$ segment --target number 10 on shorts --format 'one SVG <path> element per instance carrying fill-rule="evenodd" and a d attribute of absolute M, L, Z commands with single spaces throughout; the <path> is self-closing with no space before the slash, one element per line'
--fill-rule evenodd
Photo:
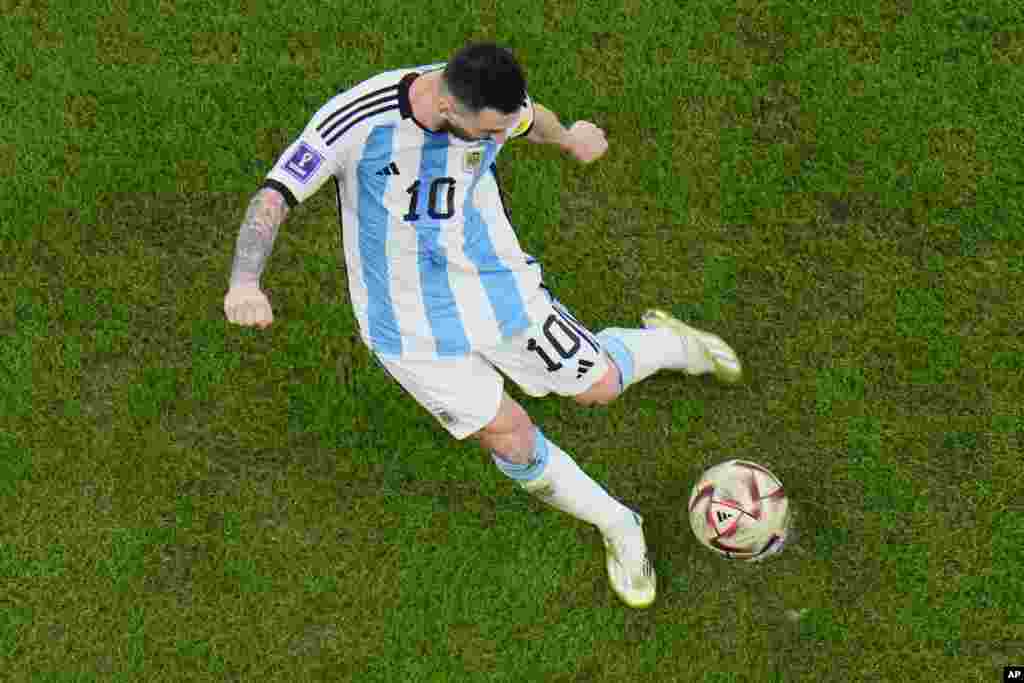
<path fill-rule="evenodd" d="M 527 341 L 527 350 L 536 353 L 545 364 L 548 372 L 555 372 L 564 367 L 563 361 L 568 361 L 575 357 L 585 342 L 594 350 L 595 354 L 600 354 L 600 347 L 578 323 L 574 318 L 557 309 L 556 313 L 549 315 L 542 326 L 544 344 L 532 337 Z M 589 367 L 594 364 L 588 361 L 580 361 Z M 557 355 L 561 360 L 556 359 L 552 355 Z"/>

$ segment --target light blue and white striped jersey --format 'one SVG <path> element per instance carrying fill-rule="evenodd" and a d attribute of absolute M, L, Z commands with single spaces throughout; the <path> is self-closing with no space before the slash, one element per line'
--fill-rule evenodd
<path fill-rule="evenodd" d="M 468 142 L 447 134 L 429 131 L 413 118 L 408 88 L 419 75 L 445 66 L 437 64 L 382 73 L 332 98 L 280 158 L 264 185 L 280 190 L 292 206 L 305 200 L 333 176 L 337 189 L 351 302 L 365 342 L 385 357 L 419 359 L 454 357 L 497 344 L 543 319 L 549 311 L 541 286 L 540 264 L 523 252 L 504 208 L 493 164 L 502 146 L 491 140 Z M 509 132 L 509 139 L 527 134 L 533 125 L 534 107 L 527 96 L 518 123 Z"/>

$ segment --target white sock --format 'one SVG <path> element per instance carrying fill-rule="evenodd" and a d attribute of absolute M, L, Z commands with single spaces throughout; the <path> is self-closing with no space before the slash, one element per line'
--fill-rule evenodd
<path fill-rule="evenodd" d="M 592 524 L 604 532 L 631 517 L 632 511 L 611 496 L 579 467 L 571 457 L 555 444 L 548 440 L 538 428 L 535 435 L 534 460 L 530 465 L 515 465 L 504 460 L 496 454 L 491 454 L 497 466 L 507 475 L 516 480 L 521 487 L 547 504 L 576 518 Z"/>
<path fill-rule="evenodd" d="M 710 371 L 713 367 L 694 341 L 685 339 L 674 332 L 664 328 L 636 329 L 609 328 L 598 333 L 597 337 L 620 371 L 623 390 L 643 380 L 664 368 L 678 369 L 694 375 Z"/>

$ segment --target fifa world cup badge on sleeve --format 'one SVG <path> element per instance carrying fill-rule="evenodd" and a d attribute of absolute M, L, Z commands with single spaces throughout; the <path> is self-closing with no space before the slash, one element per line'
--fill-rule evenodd
<path fill-rule="evenodd" d="M 291 175 L 301 182 L 306 183 L 315 173 L 323 161 L 323 157 L 315 150 L 305 143 L 300 143 L 298 147 L 285 165 L 285 170 Z"/>

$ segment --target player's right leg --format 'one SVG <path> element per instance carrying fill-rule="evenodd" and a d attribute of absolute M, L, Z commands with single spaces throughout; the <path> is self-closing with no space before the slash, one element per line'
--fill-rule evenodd
<path fill-rule="evenodd" d="M 526 490 L 558 509 L 596 526 L 604 532 L 632 518 L 632 511 L 613 498 L 579 468 L 569 455 L 546 438 L 519 404 L 503 391 L 503 377 L 486 358 L 477 353 L 462 357 L 443 360 L 416 361 L 380 359 L 386 370 L 458 440 L 473 435 L 491 455 L 499 469 Z"/>
<path fill-rule="evenodd" d="M 587 475 L 570 456 L 541 432 L 518 403 L 505 393 L 497 415 L 488 425 L 474 435 L 489 452 L 498 468 L 522 488 L 547 504 L 572 516 L 597 526 L 603 536 L 607 552 L 607 569 L 611 586 L 623 601 L 635 608 L 648 607 L 656 597 L 656 578 L 648 558 L 640 516 L 609 495 L 605 489 Z"/>
<path fill-rule="evenodd" d="M 598 527 L 608 543 L 608 572 L 613 588 L 626 603 L 635 607 L 645 607 L 653 602 L 655 595 L 654 576 L 647 558 L 639 517 L 611 496 L 579 468 L 569 455 L 547 439 L 533 423 L 521 406 L 503 391 L 503 378 L 488 360 L 477 353 L 445 360 L 419 361 L 379 359 L 386 370 L 458 440 L 473 435 L 491 455 L 498 468 L 525 490 L 553 507 Z"/>

